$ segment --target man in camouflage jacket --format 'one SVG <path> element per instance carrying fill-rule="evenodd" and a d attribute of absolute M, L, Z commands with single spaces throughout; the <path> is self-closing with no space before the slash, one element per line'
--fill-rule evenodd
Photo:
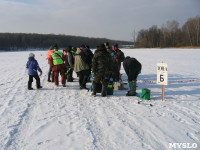
<path fill-rule="evenodd" d="M 96 85 L 100 83 L 102 84 L 102 87 L 101 94 L 104 98 L 107 94 L 107 88 L 111 72 L 111 68 L 112 60 L 110 54 L 107 52 L 104 44 L 102 44 L 99 50 L 95 52 L 94 56 L 92 60 L 92 72 L 94 76 L 93 85 L 93 91 L 92 95 L 96 95 Z"/>
<path fill-rule="evenodd" d="M 122 62 L 125 60 L 125 56 L 123 52 L 119 49 L 118 48 L 118 44 L 115 44 L 113 47 L 114 55 L 116 56 L 116 60 L 118 65 L 119 72 L 121 68 L 121 62 Z"/>
<path fill-rule="evenodd" d="M 110 48 L 109 43 L 107 42 L 103 45 L 105 45 L 107 51 L 110 55 L 112 59 L 112 66 L 111 64 L 112 68 L 111 67 L 113 81 L 115 82 L 119 81 L 119 77 L 120 73 L 119 72 L 119 68 L 116 57 L 118 56 L 114 55 L 114 50 Z"/>

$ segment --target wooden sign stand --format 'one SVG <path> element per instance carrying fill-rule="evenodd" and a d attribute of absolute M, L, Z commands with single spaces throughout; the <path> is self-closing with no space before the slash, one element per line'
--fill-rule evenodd
<path fill-rule="evenodd" d="M 162 101 L 164 101 L 164 85 L 162 85 Z"/>

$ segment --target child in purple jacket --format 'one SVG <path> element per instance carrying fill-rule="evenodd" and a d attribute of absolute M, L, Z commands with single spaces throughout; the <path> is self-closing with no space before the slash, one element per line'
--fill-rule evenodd
<path fill-rule="evenodd" d="M 33 90 L 32 86 L 33 78 L 37 79 L 36 80 L 37 89 L 43 88 L 42 87 L 40 84 L 40 79 L 37 72 L 38 71 L 40 72 L 40 76 L 42 75 L 42 71 L 38 64 L 37 59 L 36 61 L 34 57 L 36 56 L 32 53 L 30 53 L 29 56 L 28 61 L 26 67 L 28 70 L 29 79 L 28 84 L 28 90 Z"/>

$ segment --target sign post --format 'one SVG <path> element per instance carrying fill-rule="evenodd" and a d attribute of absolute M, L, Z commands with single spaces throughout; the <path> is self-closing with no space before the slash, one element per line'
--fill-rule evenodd
<path fill-rule="evenodd" d="M 164 101 L 164 85 L 167 85 L 168 83 L 168 72 L 167 63 L 157 63 L 157 84 L 162 85 L 162 101 Z"/>
<path fill-rule="evenodd" d="M 164 101 L 164 85 L 162 85 L 162 101 Z"/>

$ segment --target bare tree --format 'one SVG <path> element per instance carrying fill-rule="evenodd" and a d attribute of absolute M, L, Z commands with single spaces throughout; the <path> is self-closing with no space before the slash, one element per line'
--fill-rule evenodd
<path fill-rule="evenodd" d="M 182 28 L 183 32 L 187 33 L 189 41 L 190 41 L 190 45 L 193 46 L 199 46 L 200 42 L 199 35 L 200 37 L 200 16 L 196 16 L 198 17 L 188 19 L 186 23 L 184 24 Z"/>

